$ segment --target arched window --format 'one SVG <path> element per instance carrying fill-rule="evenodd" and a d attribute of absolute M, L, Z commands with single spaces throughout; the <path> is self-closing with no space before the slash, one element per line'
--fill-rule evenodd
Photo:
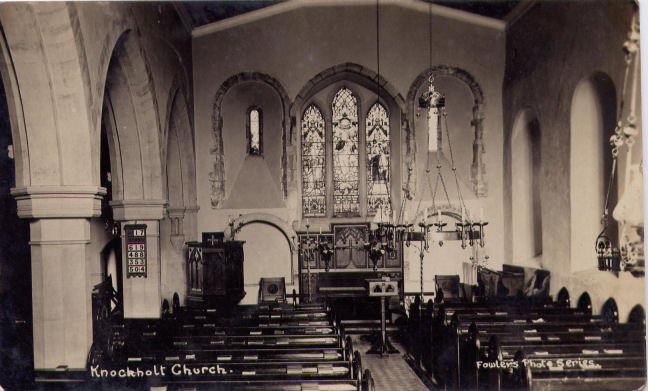
<path fill-rule="evenodd" d="M 359 198 L 359 148 L 358 125 L 358 113 L 357 100 L 348 88 L 343 87 L 336 94 L 332 103 L 333 149 L 333 194 L 334 216 L 358 216 L 360 211 Z"/>
<path fill-rule="evenodd" d="M 391 198 L 391 163 L 392 155 L 391 146 L 390 117 L 387 106 L 372 99 L 373 91 L 360 87 L 352 91 L 345 81 L 321 90 L 310 102 L 326 101 L 325 106 L 319 106 L 315 103 L 308 104 L 301 117 L 302 198 L 302 217 L 369 217 L 381 213 L 386 220 L 392 211 Z"/>
<path fill-rule="evenodd" d="M 248 108 L 246 122 L 247 124 L 246 128 L 247 128 L 248 155 L 262 155 L 262 113 L 259 107 L 253 107 Z"/>
<path fill-rule="evenodd" d="M 310 105 L 305 111 L 301 123 L 301 144 L 302 166 L 302 210 L 304 216 L 326 216 L 326 179 L 325 172 L 326 168 L 325 161 L 325 123 L 321 112 L 315 105 Z"/>
<path fill-rule="evenodd" d="M 391 215 L 390 195 L 389 191 L 390 179 L 390 156 L 391 146 L 390 139 L 389 118 L 386 110 L 381 104 L 377 102 L 370 108 L 366 118 L 366 141 L 367 163 L 367 210 L 369 215 L 375 214 L 380 210 L 387 215 Z"/>

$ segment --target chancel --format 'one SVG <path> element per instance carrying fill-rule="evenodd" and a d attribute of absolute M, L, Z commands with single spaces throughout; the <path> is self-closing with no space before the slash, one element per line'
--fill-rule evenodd
<path fill-rule="evenodd" d="M 148 391 L 261 390 L 337 391 L 400 390 L 634 390 L 646 385 L 645 279 L 639 5 L 630 0 L 515 1 L 348 0 L 145 2 L 7 2 L 0 4 L 0 359 L 0 390 L 144 390 Z"/>

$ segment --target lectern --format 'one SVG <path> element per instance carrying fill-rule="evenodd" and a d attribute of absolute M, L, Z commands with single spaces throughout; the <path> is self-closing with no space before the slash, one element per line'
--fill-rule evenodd
<path fill-rule="evenodd" d="M 380 337 L 376 338 L 372 342 L 372 346 L 367 352 L 367 354 L 387 354 L 400 353 L 391 343 L 386 333 L 386 316 L 385 301 L 387 297 L 396 296 L 399 294 L 398 287 L 398 280 L 387 277 L 385 277 L 378 279 L 367 279 L 366 281 L 368 286 L 367 289 L 369 297 L 380 297 L 381 328 Z"/>

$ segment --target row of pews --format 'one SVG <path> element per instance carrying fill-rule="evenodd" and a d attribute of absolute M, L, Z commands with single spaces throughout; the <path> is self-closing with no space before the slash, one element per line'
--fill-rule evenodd
<path fill-rule="evenodd" d="M 353 349 L 352 340 L 341 331 L 328 307 L 320 304 L 272 304 L 267 305 L 237 306 L 224 309 L 202 308 L 182 308 L 177 305 L 160 320 L 125 320 L 113 326 L 109 352 L 93 357 L 89 363 L 91 381 L 103 383 L 101 388 L 167 390 L 229 390 L 362 391 L 375 389 L 369 368 L 363 371 L 360 354 Z"/>
<path fill-rule="evenodd" d="M 611 298 L 604 305 L 600 315 L 593 315 L 591 301 L 587 292 L 581 295 L 575 308 L 570 305 L 569 293 L 563 288 L 555 301 L 518 297 L 477 297 L 470 301 L 448 298 L 424 304 L 417 300 L 411 307 L 407 328 L 407 341 L 414 364 L 443 390 L 623 390 L 640 389 L 646 382 L 645 315 L 641 306 L 634 307 L 627 323 L 619 323 L 617 305 Z"/>

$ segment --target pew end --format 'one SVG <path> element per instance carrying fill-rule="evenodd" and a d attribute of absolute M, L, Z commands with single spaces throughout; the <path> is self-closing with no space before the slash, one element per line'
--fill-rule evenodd
<path fill-rule="evenodd" d="M 367 368 L 364 372 L 361 383 L 361 390 L 364 391 L 375 391 L 375 384 L 370 370 L 368 369 Z"/>

